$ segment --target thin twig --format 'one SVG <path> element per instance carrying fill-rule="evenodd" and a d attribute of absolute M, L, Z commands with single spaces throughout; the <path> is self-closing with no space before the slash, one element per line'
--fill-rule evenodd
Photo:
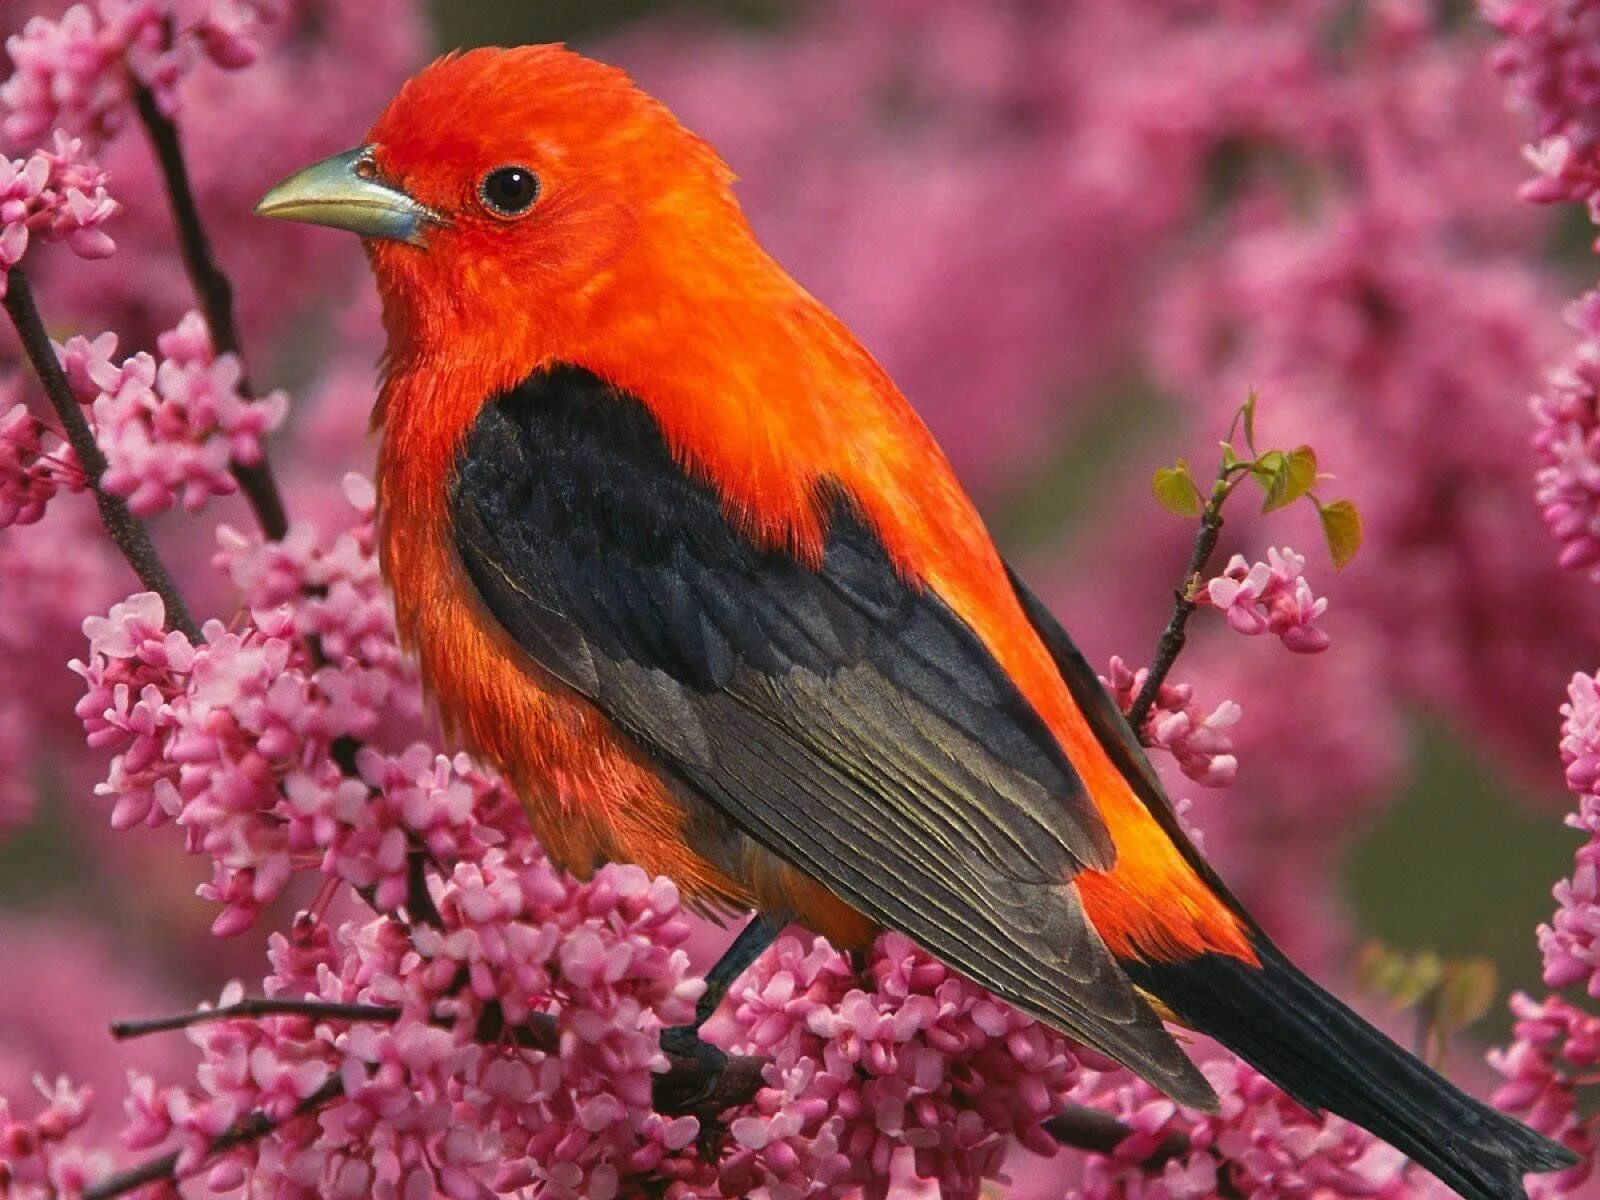
<path fill-rule="evenodd" d="M 411 834 L 412 845 L 408 857 L 408 880 L 407 897 L 405 903 L 407 915 L 411 921 L 435 928 L 443 928 L 444 920 L 433 900 L 427 884 L 427 870 L 430 860 L 427 850 L 417 840 L 415 834 Z M 345 772 L 352 777 L 360 778 L 354 770 Z"/>
<path fill-rule="evenodd" d="M 244 362 L 234 311 L 232 285 L 216 260 L 194 196 L 176 125 L 160 108 L 151 90 L 141 82 L 134 87 L 135 106 L 154 149 L 176 224 L 180 248 L 185 267 L 208 324 L 215 350 L 237 356 L 243 372 Z M 231 470 L 247 497 L 264 535 L 270 540 L 280 540 L 288 530 L 287 512 L 267 458 L 256 464 L 231 463 Z M 241 376 L 240 389 L 245 395 L 251 394 L 247 373 Z"/>
<path fill-rule="evenodd" d="M 184 633 L 194 643 L 201 639 L 200 629 L 180 594 L 176 583 L 157 552 L 143 524 L 131 513 L 123 499 L 104 490 L 100 483 L 108 464 L 60 364 L 37 307 L 29 281 L 19 266 L 9 269 L 4 307 L 16 331 L 25 353 L 55 411 L 97 502 L 103 525 L 146 588 L 160 595 L 165 605 L 167 625 Z"/>
<path fill-rule="evenodd" d="M 1174 609 L 1158 644 L 1155 656 L 1144 683 L 1127 715 L 1129 726 L 1142 737 L 1144 728 L 1162 685 L 1185 645 L 1187 623 L 1197 606 L 1196 591 L 1203 572 L 1216 547 L 1223 523 L 1222 506 L 1231 490 L 1232 473 L 1225 467 L 1219 474 L 1208 502 L 1203 510 L 1195 542 L 1180 587 L 1176 590 Z"/>
<path fill-rule="evenodd" d="M 335 1074 L 319 1088 L 297 1104 L 288 1117 L 278 1120 L 257 1112 L 213 1140 L 209 1149 L 211 1155 L 219 1154 L 265 1137 L 289 1121 L 311 1113 L 344 1092 L 340 1075 Z M 81 1200 L 108 1200 L 156 1182 L 176 1182 L 179 1153 L 174 1151 L 109 1176 L 94 1186 L 84 1190 Z"/>
<path fill-rule="evenodd" d="M 110 1027 L 112 1038 L 121 1041 L 217 1021 L 283 1015 L 294 1015 L 319 1018 L 392 1023 L 400 1018 L 402 1011 L 399 1007 L 267 997 L 252 997 L 227 1006 L 162 1017 L 113 1022 Z"/>

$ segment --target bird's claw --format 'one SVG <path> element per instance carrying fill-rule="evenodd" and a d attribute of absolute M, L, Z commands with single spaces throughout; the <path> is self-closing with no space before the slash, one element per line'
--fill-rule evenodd
<path fill-rule="evenodd" d="M 684 1108 L 694 1108 L 708 1100 L 714 1092 L 728 1061 L 727 1053 L 701 1039 L 696 1025 L 681 1025 L 663 1029 L 660 1035 L 660 1044 L 663 1051 L 676 1057 L 690 1059 L 698 1063 L 704 1069 L 700 1085 L 680 1097 Z"/>

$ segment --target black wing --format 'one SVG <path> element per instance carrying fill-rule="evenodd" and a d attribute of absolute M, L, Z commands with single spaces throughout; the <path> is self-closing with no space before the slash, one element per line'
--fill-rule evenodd
<path fill-rule="evenodd" d="M 970 629 L 933 594 L 902 582 L 875 535 L 842 498 L 835 499 L 823 566 L 817 571 L 787 553 L 758 549 L 727 522 L 713 491 L 677 465 L 646 408 L 581 370 L 556 367 L 485 406 L 463 446 L 450 497 L 458 553 L 489 611 L 537 663 L 590 700 L 687 787 L 758 843 L 1011 1001 L 1120 1060 L 1180 1099 L 1205 1104 L 1211 1091 L 1125 977 L 1087 920 L 1068 880 L 1081 867 L 1109 867 L 1114 852 L 1100 817 L 1052 735 Z"/>

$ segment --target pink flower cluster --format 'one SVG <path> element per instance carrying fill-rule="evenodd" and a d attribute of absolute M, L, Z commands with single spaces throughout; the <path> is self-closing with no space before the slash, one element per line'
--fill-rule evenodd
<path fill-rule="evenodd" d="M 74 1087 L 64 1077 L 51 1084 L 41 1078 L 34 1081 L 46 1104 L 32 1118 L 17 1117 L 7 1099 L 0 1095 L 0 1194 L 11 1200 L 53 1200 L 57 1197 L 80 1194 L 85 1187 L 107 1171 L 111 1158 L 102 1152 L 87 1151 L 72 1137 L 88 1122 L 93 1095 L 92 1089 Z"/>
<path fill-rule="evenodd" d="M 439 854 L 473 838 L 474 808 L 495 786 L 460 760 L 435 763 L 434 754 L 413 749 L 391 757 L 364 746 L 352 776 L 337 764 L 334 743 L 369 738 L 408 677 L 402 668 L 372 551 L 370 486 L 352 485 L 361 523 L 322 545 L 300 528 L 281 544 L 265 547 L 230 531 L 219 559 L 243 591 L 251 618 L 240 631 L 209 621 L 200 645 L 165 629 L 161 598 L 145 592 L 84 623 L 90 642 L 88 659 L 71 664 L 89 685 L 78 710 L 91 744 L 114 754 L 101 793 L 115 798 L 111 821 L 118 828 L 176 822 L 185 829 L 188 850 L 213 857 L 216 874 L 201 894 L 226 906 L 213 925 L 219 936 L 243 932 L 282 891 L 296 865 L 313 866 L 371 893 L 382 907 L 398 906 L 407 886 L 409 835 Z M 418 787 L 449 804 L 420 804 Z M 402 699 L 397 711 L 414 711 L 415 699 Z"/>
<path fill-rule="evenodd" d="M 242 69 L 255 63 L 262 50 L 261 35 L 266 24 L 281 18 L 287 6 L 287 0 L 191 0 L 189 7 L 199 9 L 198 14 L 192 17 L 186 27 L 206 57 L 220 67 L 230 70 Z"/>
<path fill-rule="evenodd" d="M 1223 574 L 1208 581 L 1199 593 L 1199 601 L 1222 612 L 1231 628 L 1250 637 L 1269 632 L 1278 637 L 1287 649 L 1299 653 L 1319 653 L 1331 643 L 1327 633 L 1313 624 L 1326 611 L 1328 599 L 1315 597 L 1303 573 L 1306 559 L 1286 546 L 1281 550 L 1269 548 L 1267 562 L 1248 563 L 1242 555 L 1233 556 Z"/>
<path fill-rule="evenodd" d="M 384 728 L 392 737 L 420 713 L 420 698 L 413 673 L 396 643 L 391 607 L 379 570 L 374 541 L 375 491 L 369 478 L 351 472 L 342 479 L 345 519 L 332 518 L 333 531 L 324 531 L 308 520 L 294 523 L 281 541 L 268 541 L 223 524 L 217 531 L 219 549 L 212 562 L 237 590 L 242 605 L 259 619 L 269 618 L 274 610 L 287 610 L 295 632 L 326 662 L 359 664 L 364 669 L 377 669 L 403 685 L 386 700 Z"/>
<path fill-rule="evenodd" d="M 1598 1146 L 1591 1121 L 1583 1115 L 1579 1089 L 1600 1083 L 1600 1018 L 1554 995 L 1541 1002 L 1519 993 L 1510 1003 L 1516 1020 L 1510 1045 L 1489 1055 L 1491 1064 L 1507 1080 L 1494 1095 L 1494 1104 L 1581 1154 L 1581 1161 L 1567 1171 L 1535 1180 L 1528 1189 L 1532 1200 L 1545 1200 L 1570 1195 L 1594 1173 Z M 1559 906 L 1550 924 L 1538 930 L 1546 984 L 1553 989 L 1584 985 L 1590 996 L 1600 996 L 1600 678 L 1580 673 L 1573 676 L 1563 714 L 1560 749 L 1568 786 L 1578 800 L 1578 811 L 1567 818 L 1567 824 L 1588 834 L 1588 841 L 1578 850 L 1573 874 L 1556 885 L 1554 894 Z"/>
<path fill-rule="evenodd" d="M 1533 113 L 1538 141 L 1527 153 L 1541 175 L 1523 188 L 1523 197 L 1533 201 L 1570 201 L 1586 203 L 1600 220 L 1597 198 L 1600 194 L 1600 108 L 1600 6 L 1589 0 L 1482 0 L 1481 6 L 1486 19 L 1504 39 L 1491 58 L 1495 70 L 1508 80 L 1514 95 Z"/>
<path fill-rule="evenodd" d="M 82 474 L 63 452 L 64 444 L 23 403 L 19 402 L 0 415 L 0 529 L 33 524 L 42 518 L 47 504 L 60 487 L 75 491 L 85 486 Z"/>
<path fill-rule="evenodd" d="M 1568 816 L 1566 823 L 1588 835 L 1588 840 L 1577 852 L 1574 872 L 1553 889 L 1559 906 L 1550 925 L 1539 928 L 1539 941 L 1544 960 L 1545 983 L 1554 989 L 1584 984 L 1591 996 L 1600 997 L 1600 685 L 1594 676 L 1579 673 L 1573 676 L 1563 714 L 1561 749 L 1568 786 L 1578 800 L 1578 811 Z"/>
<path fill-rule="evenodd" d="M 236 354 L 215 355 L 204 319 L 192 311 L 173 329 L 158 336 L 159 360 L 142 351 L 115 365 L 112 360 L 118 340 L 110 332 L 92 340 L 77 336 L 58 351 L 79 400 L 90 408 L 98 442 L 109 464 L 101 483 L 109 492 L 126 497 L 133 513 L 147 515 L 167 510 L 180 501 L 193 512 L 212 497 L 229 495 L 238 489 L 230 467 L 261 462 L 263 438 L 282 423 L 289 401 L 282 391 L 254 400 L 242 391 L 243 371 Z"/>
<path fill-rule="evenodd" d="M 56 21 L 38 15 L 4 43 L 15 71 L 0 87 L 0 109 L 7 111 L 2 129 L 17 144 L 37 140 L 52 129 L 66 130 L 97 142 L 117 132 L 128 120 L 135 85 L 149 86 L 159 107 L 169 115 L 177 109 L 176 86 L 195 58 L 195 47 L 222 68 L 247 66 L 257 58 L 260 27 L 282 8 L 281 0 L 200 0 L 182 7 L 199 11 L 175 13 L 169 0 L 101 0 L 73 5 Z"/>
<path fill-rule="evenodd" d="M 1529 1200 L 1548 1200 L 1573 1195 L 1594 1173 L 1597 1146 L 1592 1120 L 1581 1113 L 1580 1089 L 1600 1084 L 1600 1019 L 1555 996 L 1539 1003 L 1520 993 L 1509 1001 L 1515 1020 L 1511 1046 L 1490 1053 L 1490 1064 L 1507 1080 L 1494 1092 L 1494 1105 L 1578 1153 L 1582 1160 L 1564 1172 L 1529 1179 Z"/>
<path fill-rule="evenodd" d="M 1565 570 L 1592 570 L 1600 566 L 1600 293 L 1591 293 L 1569 308 L 1569 321 L 1584 337 L 1564 364 L 1548 374 L 1544 389 L 1529 400 L 1536 428 L 1531 442 L 1540 463 L 1535 479 L 1535 496 L 1549 531 L 1561 547 L 1558 560 Z"/>
<path fill-rule="evenodd" d="M 786 936 L 745 975 L 731 996 L 738 1035 L 731 1049 L 773 1059 L 751 1109 L 730 1124 L 733 1148 L 720 1165 L 720 1194 L 839 1197 L 861 1194 L 883 1200 L 899 1165 L 909 1176 L 939 1183 L 944 1197 L 972 1200 L 1001 1169 L 1001 1160 L 1013 1139 L 1038 1153 L 1051 1154 L 1057 1147 L 1038 1126 L 1061 1110 L 1080 1065 L 1070 1042 L 998 1001 L 892 932 L 873 947 L 864 974 L 820 938 L 809 946 Z"/>
<path fill-rule="evenodd" d="M 53 151 L 40 150 L 25 159 L 0 159 L 0 297 L 5 296 L 5 272 L 22 260 L 33 236 L 49 241 L 63 241 L 81 258 L 104 258 L 113 252 L 116 246 L 100 226 L 118 211 L 119 205 L 105 192 L 105 173 L 83 156 L 82 142 L 57 132 Z"/>
<path fill-rule="evenodd" d="M 1086 1159 L 1079 1200 L 1195 1200 L 1222 1195 L 1309 1200 L 1359 1197 L 1365 1200 L 1401 1200 L 1419 1195 L 1403 1155 L 1354 1125 L 1332 1115 L 1312 1115 L 1247 1065 L 1227 1057 L 1214 1057 L 1201 1067 L 1220 1098 L 1220 1114 L 1213 1116 L 1183 1109 L 1145 1083 L 1118 1076 L 1085 1078 L 1073 1098 L 1116 1114 L 1132 1131 L 1111 1155 Z"/>
<path fill-rule="evenodd" d="M 199 1184 L 223 1195 L 253 1179 L 274 1179 L 280 1200 L 356 1200 L 364 1197 L 467 1200 L 529 1188 L 557 1200 L 637 1195 L 642 1184 L 692 1170 L 697 1121 L 661 1117 L 652 1110 L 652 1073 L 664 1064 L 657 1044 L 660 1027 L 688 1020 L 703 984 L 690 976 L 681 944 L 689 932 L 673 886 L 634 867 L 608 866 L 582 886 L 552 869 L 527 833 L 514 802 L 488 811 L 475 849 L 431 885 L 440 925 L 419 927 L 385 914 L 329 925 L 305 916 L 290 937 L 273 937 L 270 994 L 400 1010 L 398 1016 L 370 1021 L 292 1016 L 216 1021 L 190 1030 L 204 1060 L 197 1086 L 163 1085 L 144 1075 L 132 1081 L 126 1142 L 139 1150 L 177 1141 L 180 1176 L 205 1170 Z M 275 1122 L 274 1135 L 212 1159 L 209 1142 L 252 1112 Z M 323 1102 L 312 1116 L 302 1106 L 314 1096 Z M 224 1006 L 240 997 L 236 986 L 221 995 Z"/>
<path fill-rule="evenodd" d="M 156 0 L 100 0 L 99 5 L 77 4 L 68 9 L 58 21 L 38 15 L 4 44 L 15 71 L 0 88 L 0 104 L 7 112 L 3 127 L 7 136 L 19 143 L 37 140 L 54 128 L 66 128 L 97 139 L 115 132 L 127 118 L 135 76 L 128 68 L 135 59 L 145 68 L 141 74 L 157 75 L 149 69 L 164 51 L 163 6 Z"/>
<path fill-rule="evenodd" d="M 1208 716 L 1194 702 L 1192 685 L 1163 682 L 1140 735 L 1145 744 L 1168 751 L 1187 777 L 1207 787 L 1225 787 L 1234 781 L 1238 765 L 1227 730 L 1240 720 L 1241 707 L 1232 701 L 1223 701 Z M 1130 711 L 1148 676 L 1148 669 L 1130 670 L 1119 656 L 1110 659 L 1109 674 L 1100 678 L 1124 713 Z"/>

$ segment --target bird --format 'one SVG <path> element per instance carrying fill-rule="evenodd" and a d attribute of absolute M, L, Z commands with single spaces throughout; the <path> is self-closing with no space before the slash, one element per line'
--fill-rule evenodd
<path fill-rule="evenodd" d="M 380 296 L 387 340 L 376 407 L 379 554 L 399 628 L 448 735 L 504 775 L 553 861 L 582 877 L 608 861 L 630 862 L 675 881 L 687 903 L 713 916 L 755 910 L 767 932 L 797 923 L 849 950 L 894 929 L 1015 1007 L 1114 1060 L 1185 1105 L 1214 1111 L 1216 1094 L 1179 1043 L 1185 1029 L 1215 1038 L 1311 1110 L 1337 1113 L 1388 1141 L 1469 1200 L 1525 1197 L 1523 1175 L 1569 1166 L 1573 1154 L 1459 1090 L 1301 973 L 1273 943 L 1197 850 L 1128 724 L 1062 626 L 1003 558 L 932 434 L 869 351 L 762 248 L 735 198 L 732 173 L 714 149 L 618 69 L 554 44 L 448 53 L 405 82 L 358 147 L 297 171 L 262 197 L 257 212 L 359 234 Z"/>

